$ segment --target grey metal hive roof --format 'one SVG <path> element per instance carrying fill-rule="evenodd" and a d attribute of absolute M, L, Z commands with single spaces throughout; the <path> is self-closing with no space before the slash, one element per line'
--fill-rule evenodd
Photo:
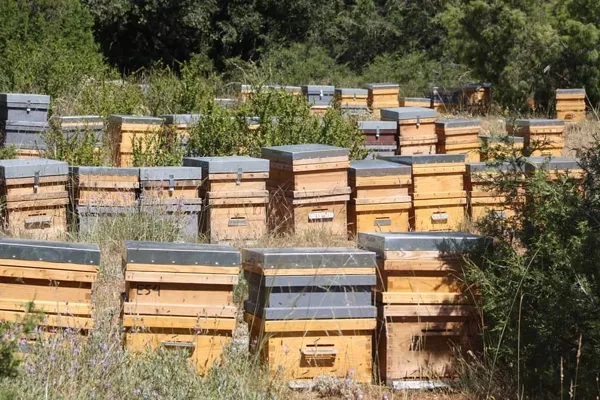
<path fill-rule="evenodd" d="M 22 239 L 0 238 L 0 258 L 22 260 L 61 263 L 77 264 L 100 265 L 100 250 L 97 244 L 56 242 Z"/>
<path fill-rule="evenodd" d="M 234 99 L 224 98 L 215 98 L 214 100 L 217 105 L 218 103 L 221 107 L 226 108 L 233 108 L 237 103 L 238 102 Z"/>
<path fill-rule="evenodd" d="M 411 168 L 412 167 L 382 160 L 360 160 L 356 161 L 351 161 L 348 175 L 358 177 L 380 176 L 399 175 L 411 175 Z"/>
<path fill-rule="evenodd" d="M 568 158 L 553 158 L 555 157 L 550 158 L 540 156 L 536 157 L 528 157 L 526 161 L 525 168 L 526 171 L 531 171 L 542 168 L 549 170 L 559 170 L 563 171 L 570 170 L 581 170 L 582 168 L 578 159 Z"/>
<path fill-rule="evenodd" d="M 65 116 L 57 117 L 57 120 L 62 123 L 71 123 L 92 124 L 104 124 L 104 119 L 100 116 L 93 116 Z"/>
<path fill-rule="evenodd" d="M 141 264 L 186 265 L 211 266 L 239 266 L 241 262 L 240 252 L 231 246 L 223 245 L 198 244 L 184 243 L 160 242 L 135 241 L 125 241 L 126 256 L 126 262 L 132 264 L 138 263 Z"/>
<path fill-rule="evenodd" d="M 509 163 L 497 163 L 491 162 L 493 163 L 479 162 L 475 162 L 471 163 L 466 163 L 467 173 L 489 172 L 500 171 L 508 171 L 513 169 L 513 165 Z"/>
<path fill-rule="evenodd" d="M 6 179 L 35 177 L 36 172 L 40 176 L 68 175 L 68 165 L 66 162 L 53 160 L 42 158 L 32 158 L 30 159 L 20 159 L 0 160 L 0 178 Z"/>
<path fill-rule="evenodd" d="M 489 239 L 483 236 L 468 233 L 458 232 L 408 232 L 404 233 L 359 233 L 358 238 L 358 243 L 360 247 L 376 252 L 380 257 L 386 251 L 465 251 L 471 249 L 475 246 L 489 243 Z"/>
<path fill-rule="evenodd" d="M 479 127 L 481 124 L 480 120 L 476 119 L 475 120 L 471 119 L 442 119 L 436 121 L 436 125 L 440 125 L 449 128 L 472 127 Z"/>
<path fill-rule="evenodd" d="M 335 88 L 335 86 L 327 85 L 304 85 L 302 86 L 301 86 L 303 94 L 304 93 L 319 93 L 322 91 L 326 94 L 330 94 L 330 95 L 334 94 Z"/>
<path fill-rule="evenodd" d="M 519 136 L 497 135 L 480 135 L 479 138 L 485 142 L 490 143 L 496 143 L 501 142 L 505 140 L 511 143 L 522 143 L 524 142 L 524 138 Z"/>
<path fill-rule="evenodd" d="M 369 89 L 394 89 L 399 88 L 399 84 L 389 83 L 368 83 L 363 85 L 364 88 Z"/>
<path fill-rule="evenodd" d="M 197 167 L 141 167 L 139 170 L 139 176 L 141 181 L 160 181 L 172 179 L 177 180 L 198 180 L 202 179 L 202 169 Z"/>
<path fill-rule="evenodd" d="M 465 162 L 466 156 L 465 154 L 433 154 L 429 155 L 409 155 L 405 156 L 397 155 L 398 156 L 381 157 L 385 160 L 406 165 L 425 164 L 450 163 L 458 163 Z"/>
<path fill-rule="evenodd" d="M 8 105 L 18 107 L 29 105 L 32 105 L 36 108 L 42 109 L 46 109 L 49 107 L 50 99 L 49 95 L 34 94 L 18 93 L 0 93 L 0 105 Z"/>
<path fill-rule="evenodd" d="M 111 115 L 108 120 L 112 123 L 122 123 L 137 124 L 158 125 L 162 124 L 163 120 L 161 118 L 146 116 L 117 115 Z"/>
<path fill-rule="evenodd" d="M 319 158 L 349 156 L 349 150 L 344 148 L 319 144 L 299 144 L 297 145 L 287 145 L 281 146 L 263 147 L 261 150 L 261 156 L 271 160 L 275 160 L 290 161 L 304 159 Z"/>
<path fill-rule="evenodd" d="M 386 118 L 392 120 L 407 120 L 421 118 L 438 118 L 437 110 L 423 107 L 395 107 L 393 108 L 384 108 L 380 110 L 382 118 Z"/>
<path fill-rule="evenodd" d="M 368 90 L 366 89 L 354 88 L 336 88 L 335 91 L 336 94 L 344 95 L 348 95 L 353 96 L 351 95 L 362 96 L 367 96 L 368 94 Z"/>
<path fill-rule="evenodd" d="M 205 177 L 209 174 L 219 173 L 258 172 L 269 172 L 269 160 L 244 156 L 226 156 L 224 157 L 183 157 L 183 166 L 199 167 L 202 168 L 202 172 Z"/>
<path fill-rule="evenodd" d="M 559 125 L 564 126 L 564 120 L 550 119 L 519 119 L 514 122 L 518 126 L 554 126 Z"/>
<path fill-rule="evenodd" d="M 384 130 L 397 131 L 397 121 L 357 121 L 357 125 L 360 130 Z"/>
<path fill-rule="evenodd" d="M 320 268 L 344 268 L 367 267 L 374 267 L 376 262 L 374 253 L 354 248 L 255 248 L 253 249 L 242 249 L 242 255 L 243 261 L 254 264 L 264 269 L 309 268 L 317 269 Z"/>
<path fill-rule="evenodd" d="M 90 175 L 123 176 L 139 176 L 139 168 L 129 167 L 103 167 L 81 166 L 74 166 L 69 168 L 69 173 L 77 175 Z"/>
<path fill-rule="evenodd" d="M 574 88 L 572 89 L 556 89 L 556 94 L 584 94 L 584 96 L 586 92 L 584 88 Z"/>
<path fill-rule="evenodd" d="M 197 122 L 200 118 L 202 114 L 170 114 L 166 115 L 159 116 L 164 119 L 165 124 L 169 125 L 186 124 L 192 124 Z"/>
<path fill-rule="evenodd" d="M 293 93 L 300 93 L 302 92 L 302 88 L 299 86 L 284 86 L 283 88 L 286 92 Z"/>
<path fill-rule="evenodd" d="M 430 98 L 426 97 L 422 98 L 416 97 L 404 97 L 403 99 L 406 101 L 423 102 L 430 102 L 431 100 Z"/>

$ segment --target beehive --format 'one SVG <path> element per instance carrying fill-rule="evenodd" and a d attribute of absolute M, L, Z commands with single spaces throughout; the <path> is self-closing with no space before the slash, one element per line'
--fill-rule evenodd
<path fill-rule="evenodd" d="M 461 86 L 459 94 L 460 102 L 464 109 L 473 112 L 486 112 L 491 105 L 492 97 L 492 83 L 470 83 Z"/>
<path fill-rule="evenodd" d="M 359 233 L 359 246 L 377 253 L 379 270 L 377 295 L 379 314 L 378 340 L 377 344 L 380 376 L 388 385 L 395 385 L 401 380 L 450 378 L 455 376 L 456 346 L 464 354 L 469 350 L 479 350 L 477 314 L 476 306 L 479 295 L 475 289 L 464 282 L 463 271 L 464 255 L 489 243 L 480 236 L 460 232 L 438 233 L 411 232 L 407 233 Z"/>
<path fill-rule="evenodd" d="M 481 161 L 489 161 L 494 160 L 497 156 L 510 155 L 514 153 L 518 156 L 523 154 L 524 148 L 524 138 L 517 136 L 509 136 L 505 135 L 501 136 L 493 135 L 480 135 L 481 145 L 481 151 L 480 155 Z"/>
<path fill-rule="evenodd" d="M 110 115 L 107 133 L 110 140 L 111 149 L 114 165 L 121 167 L 129 167 L 133 165 L 134 149 L 134 144 L 144 151 L 151 135 L 159 135 L 163 121 L 161 118 L 151 117 L 116 115 Z"/>
<path fill-rule="evenodd" d="M 516 120 L 514 131 L 515 135 L 520 136 L 524 138 L 524 144 L 527 154 L 533 156 L 546 156 L 561 157 L 564 146 L 564 120 L 527 119 Z"/>
<path fill-rule="evenodd" d="M 191 362 L 201 374 L 205 374 L 212 365 L 220 360 L 223 346 L 231 342 L 232 333 L 235 328 L 238 309 L 233 300 L 233 290 L 238 281 L 240 265 L 240 253 L 232 247 L 183 243 L 167 243 L 126 241 L 124 263 L 126 290 L 123 312 L 123 325 L 126 331 L 125 338 L 126 348 L 136 352 L 146 351 L 148 347 L 187 350 Z"/>
<path fill-rule="evenodd" d="M 215 104 L 217 104 L 223 108 L 228 109 L 233 109 L 237 107 L 238 103 L 235 99 L 223 98 L 215 98 L 214 100 Z"/>
<path fill-rule="evenodd" d="M 242 84 L 238 86 L 238 97 L 241 102 L 245 102 L 246 101 L 255 93 L 256 93 L 256 89 L 251 85 L 246 84 Z"/>
<path fill-rule="evenodd" d="M 363 134 L 365 138 L 365 143 L 367 147 L 372 146 L 392 146 L 397 147 L 398 126 L 396 121 L 357 121 L 358 128 Z"/>
<path fill-rule="evenodd" d="M 5 200 L 2 216 L 3 220 L 3 228 L 14 234 L 27 236 L 42 239 L 59 239 L 66 233 L 67 225 L 66 212 L 69 201 L 68 194 L 66 187 L 68 178 L 68 164 L 64 162 L 46 159 L 31 158 L 20 160 L 0 160 L 0 180 L 1 193 Z"/>
<path fill-rule="evenodd" d="M 442 120 L 437 120 L 435 124 L 435 131 L 438 139 L 437 150 L 437 154 L 465 154 L 467 162 L 479 162 L 481 146 L 479 136 L 481 129 L 480 121 L 467 119 L 444 119 Z"/>
<path fill-rule="evenodd" d="M 455 89 L 446 89 L 438 87 L 433 87 L 430 95 L 431 99 L 431 103 L 430 107 L 437 111 L 444 112 L 448 112 L 456 110 L 459 106 L 459 100 L 458 91 Z"/>
<path fill-rule="evenodd" d="M 556 118 L 565 121 L 577 121 L 584 120 L 586 116 L 586 106 L 585 102 L 586 94 L 585 89 L 556 89 Z"/>
<path fill-rule="evenodd" d="M 103 140 L 104 120 L 101 116 L 64 116 L 62 117 L 56 117 L 64 137 L 68 140 L 72 140 L 72 138 L 76 137 L 80 140 L 84 138 L 87 133 L 94 136 L 96 140 L 96 148 L 101 145 Z"/>
<path fill-rule="evenodd" d="M 335 94 L 335 86 L 319 85 L 304 85 L 302 88 L 302 92 L 311 106 L 311 111 L 316 114 L 321 115 L 325 114 L 329 108 L 333 107 Z"/>
<path fill-rule="evenodd" d="M 302 88 L 299 86 L 283 86 L 283 90 L 288 93 L 293 95 L 294 96 L 302 95 Z"/>
<path fill-rule="evenodd" d="M 356 107 L 367 107 L 367 102 L 368 92 L 366 89 L 346 88 L 335 88 L 335 106 L 340 109 Z"/>
<path fill-rule="evenodd" d="M 35 158 L 42 156 L 46 149 L 46 144 L 44 136 L 48 129 L 48 124 L 44 122 L 12 121 L 0 122 L 0 128 L 4 147 L 14 146 L 18 159 Z"/>
<path fill-rule="evenodd" d="M 5 93 L 0 93 L 0 121 L 31 122 L 46 123 L 50 102 L 50 96 L 37 94 Z"/>
<path fill-rule="evenodd" d="M 536 171 L 544 171 L 547 173 L 550 180 L 554 180 L 561 176 L 568 176 L 577 179 L 581 179 L 585 174 L 585 173 L 578 159 L 568 158 L 548 158 L 539 156 L 537 157 L 528 157 L 524 166 L 525 172 L 528 174 L 532 174 Z"/>
<path fill-rule="evenodd" d="M 258 239 L 266 234 L 266 209 L 269 199 L 266 183 L 269 176 L 269 162 L 263 159 L 241 156 L 232 156 L 228 157 L 214 157 L 184 158 L 184 166 L 200 167 L 205 181 L 200 190 L 200 197 L 204 199 L 204 208 L 201 214 L 200 231 L 208 235 L 212 242 L 217 242 L 235 240 L 243 240 L 250 241 Z"/>
<path fill-rule="evenodd" d="M 256 343 L 262 357 L 273 374 L 288 380 L 298 380 L 311 379 L 324 373 L 344 379 L 353 370 L 353 378 L 359 382 L 370 382 L 372 374 L 372 338 L 376 315 L 372 291 L 375 280 L 375 253 L 349 248 L 292 248 L 288 249 L 243 249 L 243 267 L 249 283 L 249 298 L 246 304 L 246 320 L 250 327 L 252 343 Z"/>
<path fill-rule="evenodd" d="M 398 154 L 404 155 L 423 154 L 436 154 L 437 139 L 435 127 L 435 123 L 438 115 L 436 111 L 431 109 L 418 107 L 398 107 L 396 108 L 381 109 L 381 119 L 388 121 L 396 121 L 398 132 Z"/>
<path fill-rule="evenodd" d="M 5 321 L 20 322 L 32 306 L 34 311 L 44 313 L 40 325 L 45 330 L 50 331 L 55 328 L 65 328 L 89 330 L 93 327 L 92 310 L 92 285 L 96 280 L 100 259 L 100 252 L 97 244 L 70 243 L 3 238 L 0 241 L 0 319 Z"/>
<path fill-rule="evenodd" d="M 429 98 L 425 98 L 405 97 L 401 97 L 399 100 L 399 106 L 402 107 L 416 107 L 431 108 L 431 99 Z"/>
<path fill-rule="evenodd" d="M 416 156 L 395 156 L 384 159 L 412 167 L 412 183 L 409 194 L 413 197 L 413 206 L 410 216 L 411 228 L 416 231 L 446 231 L 453 230 L 464 222 L 466 203 L 466 193 L 464 189 L 465 155 L 420 155 Z"/>
<path fill-rule="evenodd" d="M 189 138 L 189 129 L 195 124 L 197 124 L 201 116 L 200 114 L 171 114 L 160 116 L 163 118 L 165 126 L 173 128 L 178 134 L 182 142 L 186 143 Z"/>
<path fill-rule="evenodd" d="M 349 171 L 349 184 L 352 191 L 351 200 L 348 206 L 348 222 L 350 234 L 355 235 L 359 232 L 403 232 L 409 230 L 409 213 L 412 206 L 412 200 L 409 194 L 409 190 L 411 182 L 411 167 L 381 160 L 351 161 Z"/>
<path fill-rule="evenodd" d="M 140 169 L 140 185 L 141 189 L 140 202 L 140 210 L 157 216 L 157 217 L 178 227 L 180 232 L 186 237 L 195 239 L 199 232 L 199 216 L 201 209 L 202 201 L 199 197 L 199 189 L 201 185 L 202 172 L 201 168 L 185 167 L 145 167 Z"/>
<path fill-rule="evenodd" d="M 262 157 L 270 161 L 271 175 L 268 184 L 273 203 L 269 222 L 271 231 L 301 232 L 316 229 L 325 229 L 336 235 L 347 235 L 347 204 L 350 192 L 347 171 L 349 164 L 349 150 L 342 148 L 317 144 L 266 147 L 262 149 Z"/>
<path fill-rule="evenodd" d="M 368 105 L 374 115 L 378 117 L 381 115 L 380 110 L 384 108 L 399 107 L 399 85 L 390 83 L 371 83 L 363 86 L 364 88 L 368 90 Z"/>

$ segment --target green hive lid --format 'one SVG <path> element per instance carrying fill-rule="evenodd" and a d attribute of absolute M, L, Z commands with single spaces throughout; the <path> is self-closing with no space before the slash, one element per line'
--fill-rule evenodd
<path fill-rule="evenodd" d="M 126 257 L 127 263 L 132 264 L 184 265 L 211 266 L 239 266 L 241 262 L 240 252 L 231 246 L 223 245 L 199 244 L 164 242 L 132 241 L 125 241 Z"/>
<path fill-rule="evenodd" d="M 264 159 L 245 156 L 226 156 L 222 157 L 183 157 L 183 166 L 198 167 L 202 168 L 202 173 L 205 178 L 210 174 L 231 173 L 269 172 L 269 161 Z"/>
<path fill-rule="evenodd" d="M 172 179 L 175 180 L 202 180 L 202 169 L 195 167 L 141 167 L 139 170 L 140 181 L 168 181 Z"/>
<path fill-rule="evenodd" d="M 384 108 L 380 110 L 381 117 L 390 120 L 407 120 L 429 118 L 437 118 L 439 113 L 434 109 L 422 107 L 395 107 L 393 108 Z"/>
<path fill-rule="evenodd" d="M 428 164 L 449 163 L 464 163 L 466 159 L 466 154 L 432 154 L 430 155 L 411 155 L 403 156 L 399 155 L 382 157 L 382 159 L 396 163 L 408 165 Z"/>
<path fill-rule="evenodd" d="M 128 167 L 104 167 L 82 166 L 74 166 L 69 168 L 69 173 L 73 175 L 88 175 L 111 176 L 139 176 L 140 168 Z"/>
<path fill-rule="evenodd" d="M 0 238 L 0 258 L 7 259 L 72 264 L 81 264 L 98 266 L 100 263 L 100 250 L 98 244 L 56 242 L 35 240 L 4 238 Z"/>
<path fill-rule="evenodd" d="M 452 128 L 473 127 L 480 127 L 480 120 L 476 119 L 441 119 L 436 121 L 436 125 L 442 126 L 445 128 Z"/>
<path fill-rule="evenodd" d="M 142 116 L 120 115 L 112 115 L 108 118 L 110 123 L 123 124 L 138 124 L 157 125 L 161 125 L 163 122 L 162 118 L 153 117 L 147 116 Z"/>
<path fill-rule="evenodd" d="M 285 269 L 296 269 L 347 268 L 376 267 L 375 253 L 354 248 L 252 248 L 250 249 L 242 249 L 242 258 L 244 263 L 249 263 L 257 266 L 264 270 Z"/>
<path fill-rule="evenodd" d="M 29 178 L 36 176 L 45 176 L 68 175 L 68 165 L 66 162 L 42 158 L 32 158 L 30 159 L 16 159 L 0 160 L 0 179 L 6 179 Z"/>
<path fill-rule="evenodd" d="M 411 175 L 412 170 L 410 166 L 402 165 L 395 163 L 382 160 L 360 160 L 356 161 L 351 161 L 349 169 L 349 175 L 353 177 L 370 177 L 379 176 L 402 175 Z"/>
<path fill-rule="evenodd" d="M 578 159 L 557 157 L 558 158 L 551 158 L 539 156 L 537 157 L 528 157 L 525 166 L 525 171 L 532 171 L 540 169 L 553 170 L 565 171 L 570 170 L 581 170 L 582 168 Z"/>
<path fill-rule="evenodd" d="M 385 251 L 466 251 L 482 244 L 489 243 L 489 239 L 483 236 L 468 233 L 458 232 L 408 232 L 404 233 L 359 233 L 358 238 L 358 245 L 363 248 L 376 252 L 379 256 L 383 256 Z"/>
<path fill-rule="evenodd" d="M 349 150 L 345 148 L 319 144 L 299 144 L 297 145 L 288 145 L 280 146 L 264 147 L 261 149 L 262 157 L 274 161 L 291 162 L 295 160 L 319 158 L 338 157 L 349 156 Z"/>
<path fill-rule="evenodd" d="M 519 119 L 515 121 L 516 125 L 520 127 L 541 126 L 558 126 L 556 125 L 564 126 L 564 120 L 550 119 Z"/>
<path fill-rule="evenodd" d="M 373 89 L 399 89 L 399 84 L 389 83 L 368 83 L 363 85 L 364 88 L 372 90 Z"/>

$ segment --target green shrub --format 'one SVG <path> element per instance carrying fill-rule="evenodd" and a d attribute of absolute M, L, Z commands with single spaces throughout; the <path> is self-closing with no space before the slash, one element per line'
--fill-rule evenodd
<path fill-rule="evenodd" d="M 83 129 L 79 131 L 64 133 L 61 128 L 60 123 L 52 121 L 49 129 L 44 135 L 44 139 L 46 144 L 45 157 L 52 159 L 64 161 L 72 165 L 101 166 L 105 164 L 108 158 L 107 148 L 103 143 L 99 143 L 96 131 L 88 129 Z"/>
<path fill-rule="evenodd" d="M 158 133 L 146 133 L 138 137 L 134 137 L 132 145 L 133 151 L 133 165 L 138 167 L 145 166 L 149 167 L 160 166 L 178 166 L 182 165 L 182 159 L 185 151 L 180 133 L 175 128 L 168 126 L 163 126 Z"/>

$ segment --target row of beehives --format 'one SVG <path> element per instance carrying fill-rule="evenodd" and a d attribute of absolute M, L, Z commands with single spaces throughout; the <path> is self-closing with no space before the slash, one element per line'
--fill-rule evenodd
<path fill-rule="evenodd" d="M 268 233 L 297 233 L 323 230 L 337 236 L 354 235 L 358 232 L 450 231 L 464 224 L 466 210 L 473 220 L 492 212 L 502 216 L 510 206 L 504 197 L 489 186 L 491 175 L 511 166 L 465 163 L 465 155 L 451 155 L 441 154 L 385 157 L 379 160 L 349 161 L 347 149 L 324 145 L 306 144 L 263 148 L 263 158 L 239 157 L 212 157 L 184 158 L 184 167 L 117 168 L 89 167 L 68 167 L 66 163 L 47 159 L 1 160 L 2 192 L 5 196 L 4 217 L 6 228 L 16 234 L 37 234 L 38 238 L 59 238 L 66 230 L 69 216 L 72 228 L 84 232 L 91 231 L 99 221 L 141 211 L 178 225 L 185 237 L 207 236 L 212 243 L 235 240 L 250 241 L 260 239 Z M 532 157 L 528 161 L 523 174 L 540 168 L 580 174 L 581 170 L 576 159 Z"/>
<path fill-rule="evenodd" d="M 228 246 L 126 241 L 123 262 L 125 285 L 120 323 L 125 329 L 125 346 L 133 351 L 144 351 L 148 346 L 187 350 L 199 373 L 203 373 L 220 359 L 223 347 L 231 342 L 234 330 L 241 321 L 240 309 L 233 299 L 241 268 L 248 283 L 248 293 L 244 305 L 244 319 L 249 325 L 251 350 L 262 356 L 273 375 L 288 380 L 307 380 L 323 374 L 365 382 L 372 382 L 374 361 L 379 367 L 378 379 L 390 384 L 403 379 L 436 379 L 452 377 L 457 347 L 460 352 L 478 351 L 478 293 L 465 283 L 462 273 L 464 257 L 489 245 L 485 238 L 465 233 L 361 233 L 357 241 L 363 250 L 352 248 L 251 248 L 240 251 Z M 93 293 L 100 263 L 100 253 L 98 245 L 10 239 L 0 239 L 0 318 L 9 321 L 21 321 L 31 305 L 45 314 L 40 326 L 48 333 L 59 327 L 80 330 L 84 334 L 95 328 Z"/>

